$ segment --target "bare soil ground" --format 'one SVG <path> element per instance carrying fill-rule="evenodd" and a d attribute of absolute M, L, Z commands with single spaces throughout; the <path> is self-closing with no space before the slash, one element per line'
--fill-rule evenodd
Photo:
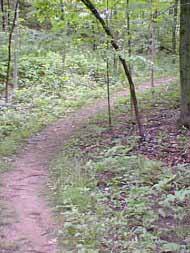
<path fill-rule="evenodd" d="M 55 231 L 56 231 L 56 225 L 53 218 L 53 212 L 50 206 L 46 200 L 45 193 L 47 191 L 48 171 L 48 165 L 50 161 L 62 148 L 67 141 L 74 133 L 78 129 L 84 124 L 87 124 L 89 119 L 93 116 L 101 112 L 106 110 L 107 106 L 106 100 L 97 100 L 94 104 L 86 105 L 79 110 L 49 126 L 39 134 L 29 139 L 28 143 L 24 149 L 16 157 L 16 158 L 12 164 L 12 171 L 7 172 L 1 177 L 2 183 L 0 199 L 3 205 L 8 209 L 4 211 L 7 212 L 8 222 L 0 222 L 0 253 L 10 253 L 14 252 L 19 253 L 53 253 L 57 252 L 57 247 Z M 115 103 L 120 96 L 128 95 L 128 90 L 120 91 L 112 98 L 112 107 Z M 155 86 L 169 83 L 175 79 L 172 78 L 165 78 L 158 80 L 155 84 Z M 140 91 L 150 88 L 150 83 L 145 83 L 138 87 Z"/>

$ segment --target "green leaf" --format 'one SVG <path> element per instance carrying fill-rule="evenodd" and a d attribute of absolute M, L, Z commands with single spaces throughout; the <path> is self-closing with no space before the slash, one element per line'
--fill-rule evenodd
<path fill-rule="evenodd" d="M 162 252 L 165 252 L 163 253 L 168 252 L 179 252 L 180 250 L 180 245 L 175 243 L 167 243 L 165 244 L 164 244 L 162 248 Z"/>

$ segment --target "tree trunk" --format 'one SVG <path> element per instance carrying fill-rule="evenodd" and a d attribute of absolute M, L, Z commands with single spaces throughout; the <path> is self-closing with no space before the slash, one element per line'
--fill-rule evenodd
<path fill-rule="evenodd" d="M 180 125 L 182 125 L 186 127 L 190 127 L 190 34 L 189 30 L 190 24 L 190 0 L 181 0 L 181 4 L 180 6 L 181 10 L 180 21 L 180 74 L 181 94 L 181 112 L 179 121 Z"/>
<path fill-rule="evenodd" d="M 131 39 L 131 27 L 130 16 L 129 3 L 130 5 L 129 0 L 127 0 L 126 3 L 126 17 L 127 25 L 126 23 L 127 27 L 127 42 L 128 56 L 131 61 L 130 57 L 131 59 L 132 54 Z M 133 116 L 133 104 L 132 97 L 130 96 L 131 112 L 131 119 Z M 132 68 L 130 63 L 128 64 L 129 66 L 129 70 L 131 77 L 132 75 Z"/>
<path fill-rule="evenodd" d="M 6 22 L 5 17 L 4 4 L 4 0 L 0 0 L 1 9 L 2 15 L 2 31 L 5 31 L 6 29 Z"/>
<path fill-rule="evenodd" d="M 12 25 L 10 29 L 8 45 L 8 54 L 7 71 L 6 75 L 5 90 L 5 100 L 7 104 L 9 100 L 9 83 L 10 75 L 10 71 L 12 56 L 12 41 L 14 29 L 16 24 L 17 14 L 18 7 L 19 3 L 19 0 L 17 0 L 16 3 L 14 12 L 14 16 Z"/>
<path fill-rule="evenodd" d="M 61 20 L 64 20 L 65 19 L 65 15 L 64 6 L 63 0 L 60 0 L 61 16 Z"/>
<path fill-rule="evenodd" d="M 10 0 L 7 0 L 7 10 L 8 8 L 7 13 L 7 26 L 9 30 L 10 28 L 10 13 L 11 9 Z M 14 3 L 14 2 L 13 1 L 13 3 Z M 13 8 L 14 8 L 14 7 L 13 6 Z"/>
<path fill-rule="evenodd" d="M 120 55 L 119 54 L 119 59 L 123 67 L 124 71 L 129 83 L 130 92 L 133 102 L 134 109 L 137 123 L 139 131 L 139 135 L 143 138 L 144 137 L 144 133 L 143 128 L 141 124 L 140 116 L 139 112 L 137 99 L 136 95 L 135 86 L 132 79 L 128 66 L 125 59 Z M 107 26 L 105 21 L 103 19 L 100 14 L 91 2 L 90 0 L 81 0 L 84 4 L 92 13 L 102 26 L 106 34 L 110 37 L 110 41 L 112 46 L 117 52 L 120 51 L 120 48 L 117 42 L 114 37 L 112 32 L 108 26 Z"/>
<path fill-rule="evenodd" d="M 15 23 L 15 27 L 14 42 L 14 61 L 13 78 L 14 90 L 18 88 L 18 44 L 19 40 L 18 35 L 19 37 L 18 29 L 19 23 L 18 25 L 19 13 L 19 6 L 18 4 L 17 14 Z"/>

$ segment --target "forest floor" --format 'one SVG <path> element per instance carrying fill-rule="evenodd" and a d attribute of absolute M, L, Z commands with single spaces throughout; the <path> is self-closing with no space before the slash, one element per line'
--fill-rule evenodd
<path fill-rule="evenodd" d="M 79 110 L 49 126 L 40 133 L 29 139 L 28 143 L 23 150 L 19 153 L 11 164 L 12 170 L 4 173 L 2 177 L 1 195 L 0 198 L 4 208 L 3 214 L 0 214 L 0 252 L 5 253 L 27 253 L 31 252 L 35 253 L 53 253 L 57 251 L 56 233 L 55 235 L 56 227 L 53 217 L 52 207 L 48 204 L 47 197 L 47 187 L 44 186 L 48 183 L 48 169 L 50 161 L 61 151 L 63 147 L 79 128 L 87 124 L 92 117 L 107 110 L 107 100 L 97 100 L 96 103 L 84 106 Z M 174 141 L 174 146 L 166 147 L 165 154 L 172 154 L 168 157 L 162 159 L 169 159 L 168 163 L 172 165 L 182 161 L 178 159 L 186 159 L 190 163 L 190 159 L 187 153 L 182 156 L 180 154 L 181 151 L 176 150 Z M 158 152 L 154 152 L 155 149 L 152 141 L 152 147 L 144 145 L 138 147 L 142 154 L 149 154 L 150 158 L 156 158 Z M 112 107 L 118 100 L 118 98 L 128 95 L 128 90 L 124 90 L 114 95 L 112 101 Z M 159 86 L 168 84 L 174 80 L 174 78 L 163 78 L 156 81 L 155 86 Z M 157 122 L 158 122 L 158 115 L 153 125 L 150 129 L 149 134 L 153 141 Z M 148 82 L 141 84 L 138 89 L 140 93 L 151 87 Z M 175 139 L 175 134 L 170 133 L 170 137 Z M 107 131 L 106 136 L 113 133 Z M 117 135 L 121 133 L 117 131 L 113 134 Z M 154 121 L 153 116 L 151 121 Z"/>
<path fill-rule="evenodd" d="M 120 97 L 112 113 L 112 128 L 108 127 L 107 113 L 97 115 L 84 126 L 80 128 L 63 148 L 61 152 L 51 163 L 49 171 L 51 176 L 52 187 L 56 216 L 59 222 L 58 241 L 62 252 L 96 252 L 107 253 L 111 252 L 118 253 L 190 253 L 190 132 L 186 127 L 179 128 L 176 123 L 179 116 L 179 87 L 175 82 L 163 85 L 152 90 L 148 89 L 138 93 L 138 98 L 145 131 L 145 140 L 139 139 L 137 126 L 134 121 L 134 115 L 129 114 L 131 108 L 129 97 Z"/>

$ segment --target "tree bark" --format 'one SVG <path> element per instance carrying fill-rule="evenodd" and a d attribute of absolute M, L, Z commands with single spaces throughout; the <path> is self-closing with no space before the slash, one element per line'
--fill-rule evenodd
<path fill-rule="evenodd" d="M 130 4 L 129 0 L 127 0 L 126 3 L 126 13 L 127 29 L 127 37 L 128 55 L 129 59 L 131 58 L 132 54 L 132 49 L 131 44 L 132 46 L 131 39 L 131 28 L 130 15 L 129 4 Z M 131 119 L 133 116 L 133 104 L 132 97 L 130 96 L 131 112 Z M 131 77 L 132 75 L 132 68 L 130 63 L 128 64 L 129 68 L 129 70 Z"/>
<path fill-rule="evenodd" d="M 6 22 L 5 17 L 4 4 L 4 0 L 0 0 L 1 9 L 2 15 L 2 31 L 6 31 Z"/>
<path fill-rule="evenodd" d="M 139 112 L 137 99 L 136 95 L 135 86 L 133 81 L 127 64 L 125 59 L 119 54 L 119 59 L 123 67 L 124 71 L 129 83 L 130 92 L 132 99 L 133 102 L 136 119 L 139 131 L 139 134 L 143 139 L 144 135 L 144 131 L 141 123 L 140 116 Z M 120 48 L 117 42 L 114 37 L 112 32 L 104 20 L 100 15 L 98 11 L 95 7 L 91 2 L 90 0 L 81 0 L 84 4 L 92 13 L 102 26 L 105 32 L 110 38 L 110 42 L 113 48 L 118 52 L 119 52 Z"/>
<path fill-rule="evenodd" d="M 64 6 L 63 0 L 60 0 L 61 16 L 61 20 L 64 20 L 65 19 L 65 15 Z"/>
<path fill-rule="evenodd" d="M 5 100 L 7 104 L 9 100 L 9 83 L 10 75 L 10 71 L 12 56 L 12 41 L 14 29 L 16 24 L 17 14 L 18 7 L 19 3 L 19 0 L 17 0 L 15 5 L 14 16 L 12 25 L 10 29 L 8 45 L 8 54 L 7 71 L 6 75 L 5 90 Z"/>
<path fill-rule="evenodd" d="M 13 78 L 14 90 L 18 88 L 18 50 L 19 34 L 18 29 L 19 23 L 18 25 L 19 15 L 19 6 L 18 4 L 17 15 L 15 23 L 15 27 L 14 42 L 14 61 Z"/>
<path fill-rule="evenodd" d="M 190 24 L 190 0 L 181 0 L 180 9 L 181 9 L 180 22 L 180 73 L 181 95 L 181 111 L 180 115 L 179 124 L 184 126 L 190 128 L 190 34 L 189 30 Z"/>
<path fill-rule="evenodd" d="M 7 0 L 7 9 L 8 7 L 7 14 L 7 26 L 9 30 L 10 24 L 10 11 L 11 9 L 10 0 Z"/>

